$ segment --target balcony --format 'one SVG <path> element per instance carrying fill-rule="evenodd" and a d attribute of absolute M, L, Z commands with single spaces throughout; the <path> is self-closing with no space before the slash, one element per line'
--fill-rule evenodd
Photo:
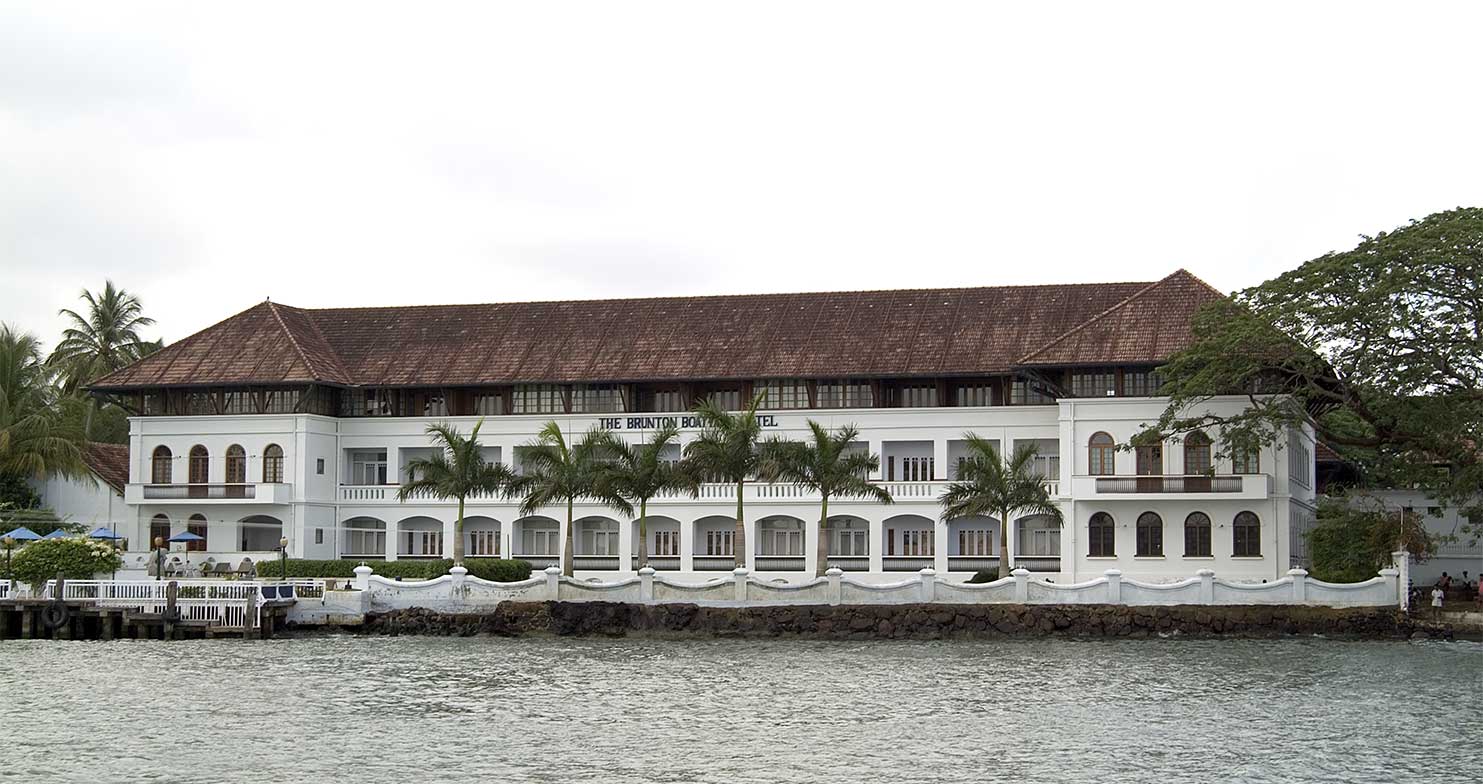
<path fill-rule="evenodd" d="M 292 485 L 281 483 L 203 483 L 199 484 L 128 484 L 125 489 L 125 501 L 132 504 L 143 503 L 163 504 L 208 502 L 213 503 L 282 504 L 292 501 Z"/>
<path fill-rule="evenodd" d="M 1264 500 L 1271 495 L 1271 476 L 1264 474 L 1215 476 L 1196 475 L 1100 476 L 1079 476 L 1072 478 L 1076 497 L 1083 498 L 1095 496 L 1100 499 L 1145 498 L 1150 495 L 1166 496 L 1176 500 L 1205 497 L 1214 495 L 1239 500 Z"/>

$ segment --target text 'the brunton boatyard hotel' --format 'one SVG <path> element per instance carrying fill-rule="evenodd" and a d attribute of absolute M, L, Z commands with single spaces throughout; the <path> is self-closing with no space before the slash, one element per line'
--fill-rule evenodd
<path fill-rule="evenodd" d="M 449 557 L 453 546 L 455 503 L 395 500 L 408 460 L 431 453 L 425 426 L 445 420 L 467 433 L 481 416 L 486 458 L 520 469 L 520 449 L 551 419 L 575 434 L 598 424 L 636 441 L 667 419 L 682 427 L 681 446 L 697 432 L 688 411 L 707 396 L 735 409 L 762 391 L 765 434 L 805 438 L 807 421 L 860 427 L 860 446 L 880 456 L 879 476 L 897 503 L 832 499 L 829 562 L 864 579 L 891 581 L 926 567 L 958 575 L 996 566 L 1000 548 L 1009 547 L 1013 563 L 1060 582 L 1091 579 L 1114 567 L 1138 579 L 1185 578 L 1206 567 L 1227 579 L 1273 580 L 1304 560 L 1301 534 L 1313 518 L 1313 433 L 1293 430 L 1276 448 L 1230 458 L 1217 456 L 1212 433 L 1130 451 L 1116 448 L 1164 410 L 1155 368 L 1190 342 L 1193 314 L 1222 295 L 1182 269 L 1157 282 L 308 310 L 265 301 L 93 383 L 93 392 L 113 396 L 132 411 L 124 535 L 133 550 L 147 550 L 153 538 L 190 530 L 207 538 L 199 547 L 220 562 L 272 559 L 283 537 L 291 557 L 365 560 Z M 1033 516 L 1012 521 L 1007 543 L 993 518 L 942 520 L 937 499 L 955 475 L 968 431 L 997 442 L 1002 451 L 1031 443 L 1064 523 Z M 661 572 L 721 575 L 733 569 L 734 487 L 718 485 L 651 501 L 647 526 L 652 566 Z M 746 564 L 761 577 L 800 580 L 815 573 L 818 499 L 787 484 L 746 486 Z M 512 500 L 471 499 L 466 510 L 466 554 L 523 558 L 540 568 L 559 561 L 565 509 L 523 517 Z M 637 524 L 595 503 L 577 504 L 574 558 L 579 577 L 612 577 L 635 569 Z M 1213 410 L 1239 410 L 1244 396 L 1211 400 Z"/>

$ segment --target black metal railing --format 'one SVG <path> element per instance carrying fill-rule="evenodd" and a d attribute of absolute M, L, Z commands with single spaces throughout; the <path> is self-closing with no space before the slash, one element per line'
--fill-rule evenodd
<path fill-rule="evenodd" d="M 883 571 L 890 572 L 918 572 L 924 568 L 934 567 L 935 562 L 933 556 L 887 556 L 883 559 Z"/>
<path fill-rule="evenodd" d="M 1143 494 L 1196 493 L 1230 493 L 1241 492 L 1243 484 L 1242 476 L 1136 476 L 1132 477 L 1100 477 L 1096 479 L 1095 489 L 1097 493 Z"/>
<path fill-rule="evenodd" d="M 147 499 L 239 499 L 254 498 L 256 487 L 252 484 L 202 484 L 166 485 L 152 484 L 143 486 L 143 497 Z"/>

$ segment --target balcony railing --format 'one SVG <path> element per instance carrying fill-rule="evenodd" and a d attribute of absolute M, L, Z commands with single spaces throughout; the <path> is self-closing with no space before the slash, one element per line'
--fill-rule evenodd
<path fill-rule="evenodd" d="M 882 556 L 883 570 L 889 572 L 917 572 L 924 568 L 934 567 L 935 561 L 933 556 Z"/>
<path fill-rule="evenodd" d="M 834 556 L 832 555 L 828 557 L 828 567 L 838 568 L 846 572 L 868 572 L 870 569 L 870 558 L 867 556 Z"/>
<path fill-rule="evenodd" d="M 1123 477 L 1097 477 L 1095 488 L 1098 494 L 1160 494 L 1183 493 L 1240 493 L 1243 488 L 1243 476 L 1145 476 Z"/>
<path fill-rule="evenodd" d="M 584 570 L 614 571 L 619 569 L 620 556 L 610 556 L 573 555 L 573 568 Z"/>
<path fill-rule="evenodd" d="M 764 556 L 760 555 L 755 558 L 756 571 L 803 571 L 806 563 L 804 556 Z"/>
<path fill-rule="evenodd" d="M 1031 572 L 1049 572 L 1054 573 L 1060 571 L 1060 560 L 1059 556 L 1035 555 L 1014 556 L 1014 563 L 1017 568 L 1023 568 Z"/>
<path fill-rule="evenodd" d="M 999 563 L 999 556 L 948 556 L 948 569 L 952 572 L 975 572 L 985 570 L 997 570 Z"/>
<path fill-rule="evenodd" d="M 678 571 L 680 568 L 681 560 L 679 556 L 655 556 L 651 555 L 648 559 L 648 566 L 658 571 Z M 634 555 L 631 559 L 631 567 L 635 570 L 639 568 L 639 561 L 638 556 Z"/>
<path fill-rule="evenodd" d="M 723 556 L 702 556 L 698 555 L 693 557 L 692 568 L 696 571 L 720 571 L 731 572 L 735 567 L 734 557 L 729 555 Z"/>
<path fill-rule="evenodd" d="M 168 485 L 154 484 L 144 485 L 142 489 L 143 498 L 148 499 L 250 499 L 256 497 L 256 484 L 200 484 Z"/>

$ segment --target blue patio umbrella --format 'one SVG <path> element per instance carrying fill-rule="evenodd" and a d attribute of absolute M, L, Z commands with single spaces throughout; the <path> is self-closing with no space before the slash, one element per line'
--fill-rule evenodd
<path fill-rule="evenodd" d="M 114 532 L 106 528 L 100 527 L 89 533 L 89 537 L 95 539 L 116 540 L 124 538 Z"/>
<path fill-rule="evenodd" d="M 170 542 L 190 542 L 205 541 L 206 538 L 187 531 L 172 535 L 167 541 Z"/>
<path fill-rule="evenodd" d="M 20 527 L 0 536 L 0 538 L 8 538 L 18 541 L 32 541 L 41 539 L 42 537 L 26 527 Z"/>
<path fill-rule="evenodd" d="M 69 536 L 68 532 L 62 529 L 57 529 L 40 538 L 45 539 L 59 539 Z"/>

